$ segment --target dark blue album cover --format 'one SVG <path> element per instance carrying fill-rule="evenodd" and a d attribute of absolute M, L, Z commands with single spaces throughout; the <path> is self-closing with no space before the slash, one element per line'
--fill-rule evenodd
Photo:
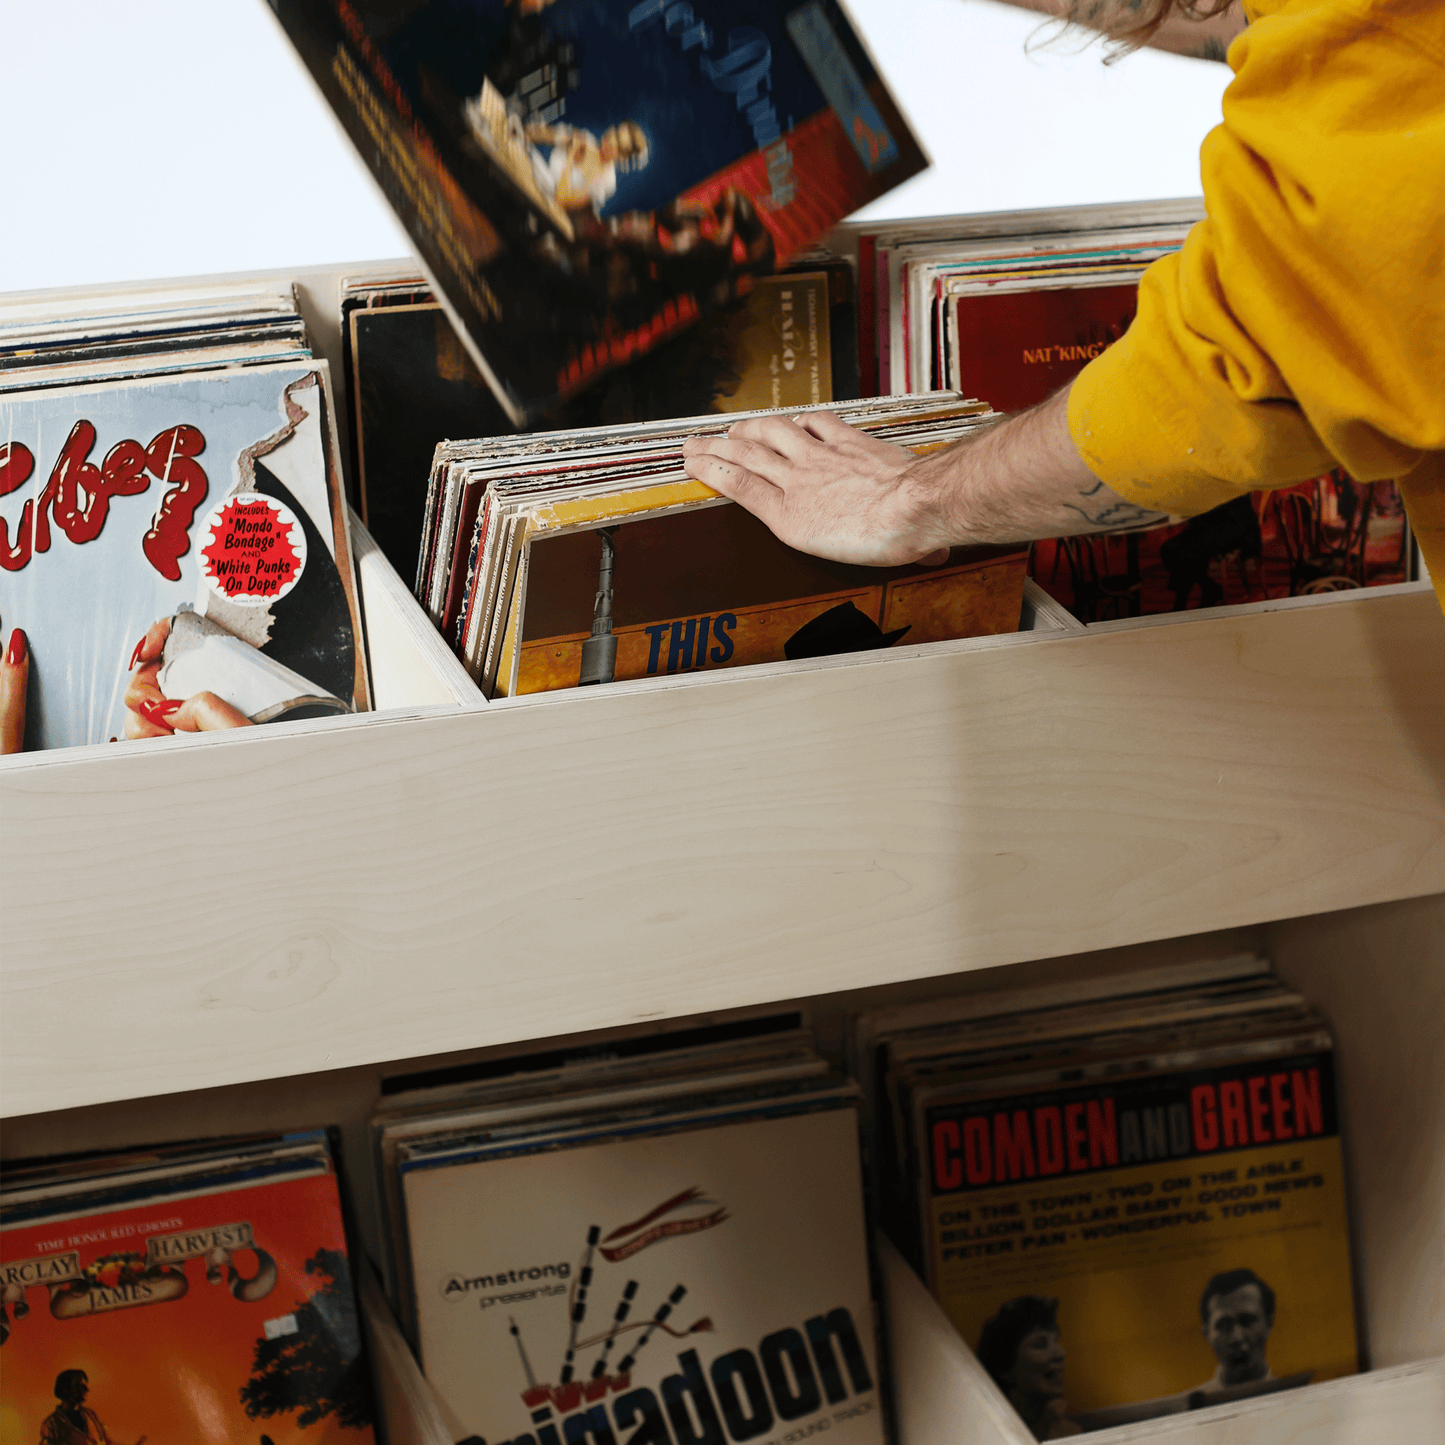
<path fill-rule="evenodd" d="M 512 422 L 520 425 L 741 295 L 848 213 L 921 170 L 925 159 L 837 0 L 778 5 L 754 0 L 270 0 L 273 8 L 403 221 L 453 323 Z"/>

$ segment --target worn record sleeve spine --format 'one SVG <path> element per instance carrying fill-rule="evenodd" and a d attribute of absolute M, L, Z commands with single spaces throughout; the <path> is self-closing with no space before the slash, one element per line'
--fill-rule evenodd
<path fill-rule="evenodd" d="M 468 625 L 465 664 L 480 688 L 483 682 L 487 654 L 491 641 L 500 546 L 508 523 L 494 492 L 489 492 L 484 507 L 471 619 Z"/>
<path fill-rule="evenodd" d="M 431 548 L 434 538 L 434 524 L 436 520 L 436 503 L 442 475 L 448 470 L 446 463 L 434 464 L 428 480 L 427 494 L 418 554 L 417 571 L 413 587 L 414 594 L 420 602 L 425 600 L 429 569 Z"/>
<path fill-rule="evenodd" d="M 484 498 L 480 509 L 472 544 L 466 594 L 463 605 L 463 613 L 459 626 L 459 639 L 461 647 L 461 659 L 474 681 L 479 680 L 479 667 L 477 657 L 482 629 L 481 620 L 485 609 L 480 602 L 484 569 L 485 551 L 492 497 L 490 493 Z"/>
<path fill-rule="evenodd" d="M 448 477 L 436 544 L 433 550 L 432 569 L 428 592 L 428 611 L 434 624 L 440 627 L 453 552 L 462 477 L 455 474 Z"/>
<path fill-rule="evenodd" d="M 857 265 L 857 328 L 859 397 L 873 397 L 879 394 L 878 379 L 877 339 L 878 335 L 877 266 L 875 237 L 863 234 L 858 240 Z"/>
<path fill-rule="evenodd" d="M 473 544 L 478 509 L 484 484 L 479 482 L 464 483 L 458 509 L 458 516 L 441 621 L 441 630 L 453 649 L 457 650 L 456 635 L 466 588 L 470 575 L 469 562 Z"/>
<path fill-rule="evenodd" d="M 878 255 L 879 318 L 878 355 L 880 396 L 893 394 L 893 377 L 900 372 L 901 363 L 895 364 L 897 345 L 895 317 L 897 312 L 892 288 L 896 285 L 895 251 L 880 244 Z"/>
<path fill-rule="evenodd" d="M 528 522 L 514 516 L 507 519 L 505 531 L 501 537 L 495 579 L 486 657 L 481 684 L 484 694 L 490 699 L 495 698 L 505 634 L 513 609 L 515 594 L 516 571 Z"/>
<path fill-rule="evenodd" d="M 329 365 L 323 358 L 315 362 L 322 396 L 322 418 L 326 452 L 326 470 L 331 513 L 332 543 L 352 628 L 354 658 L 352 704 L 356 711 L 371 710 L 373 701 L 355 554 L 351 536 L 351 510 L 346 500 L 336 408 Z"/>

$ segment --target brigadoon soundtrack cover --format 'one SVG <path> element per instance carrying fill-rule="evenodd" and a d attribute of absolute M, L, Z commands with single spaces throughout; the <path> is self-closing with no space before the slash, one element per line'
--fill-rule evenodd
<path fill-rule="evenodd" d="M 944 1086 L 916 1100 L 926 1263 L 930 1284 L 959 1331 L 1042 1440 L 1353 1373 L 1358 1367 L 1346 1192 L 1330 1051 L 1317 1050 L 1105 1082 L 950 1100 Z"/>
<path fill-rule="evenodd" d="M 181 701 L 206 692 L 226 703 L 216 714 L 233 725 L 343 713 L 369 705 L 362 635 L 330 414 L 326 363 L 306 362 L 7 394 L 0 398 L 0 621 L 27 634 L 30 657 L 26 739 L 29 749 L 107 742 L 132 732 L 158 732 Z M 126 700 L 140 679 L 148 701 Z"/>
<path fill-rule="evenodd" d="M 271 0 L 271 6 L 399 216 L 497 397 L 517 425 L 744 292 L 846 215 L 922 170 L 925 159 L 838 0 L 779 5 L 761 0 L 456 0 Z"/>
<path fill-rule="evenodd" d="M 31 1223 L 0 1232 L 3 1310 L 0 1319 L 0 1439 L 8 1445 L 164 1445 L 170 1442 L 227 1442 L 238 1445 L 372 1445 L 372 1409 L 335 1180 L 329 1171 Z"/>
<path fill-rule="evenodd" d="M 727 1441 L 776 1445 L 825 1431 L 846 1445 L 883 1441 L 854 1108 L 844 1108 L 406 1171 L 403 1183 L 421 1362 L 455 1434 L 520 1445 L 723 1445 Z"/>

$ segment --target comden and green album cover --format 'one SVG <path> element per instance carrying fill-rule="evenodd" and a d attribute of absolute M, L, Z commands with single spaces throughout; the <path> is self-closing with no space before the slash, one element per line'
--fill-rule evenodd
<path fill-rule="evenodd" d="M 1353 1373 L 1359 1368 L 1344 1171 L 1330 1050 L 1318 1047 L 1114 1080 L 1009 1089 L 940 1085 L 915 1097 L 925 1261 L 930 1283 L 948 1315 L 1042 1440 L 1184 1411 Z"/>

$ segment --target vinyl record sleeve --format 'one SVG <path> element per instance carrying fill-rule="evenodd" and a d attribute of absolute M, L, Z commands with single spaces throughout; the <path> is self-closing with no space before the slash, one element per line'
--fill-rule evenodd
<path fill-rule="evenodd" d="M 0 395 L 0 618 L 28 635 L 30 662 L 26 740 L 31 749 L 99 743 L 125 735 L 125 696 L 137 642 L 156 621 L 188 609 L 224 629 L 236 644 L 226 662 L 244 676 L 278 663 L 309 685 L 298 696 L 330 695 L 339 711 L 369 707 L 364 645 L 336 447 L 327 363 L 306 359 L 292 363 Z M 208 689 L 228 698 L 222 673 Z M 247 673 L 250 652 L 263 660 Z"/>
<path fill-rule="evenodd" d="M 426 512 L 428 474 L 438 437 L 484 437 L 513 430 L 438 302 L 402 291 L 399 305 L 379 296 L 367 304 L 343 302 L 343 324 L 350 378 L 354 467 L 364 522 L 401 575 L 414 576 Z M 829 307 L 830 273 L 808 270 L 758 278 L 748 293 L 567 403 L 551 421 L 570 427 L 660 419 L 706 411 L 733 412 L 760 406 L 809 406 L 834 398 L 832 323 L 851 320 L 851 306 Z M 451 533 L 450 567 L 438 620 L 449 639 L 455 631 L 471 527 Z M 454 564 L 461 548 L 462 578 Z"/>
<path fill-rule="evenodd" d="M 614 677 L 623 680 L 940 640 L 1016 630 L 1021 599 L 1024 553 L 960 548 L 945 565 L 868 568 L 821 561 L 784 546 L 758 519 L 738 506 L 705 505 L 618 515 L 610 540 L 615 552 L 613 633 L 619 643 Z M 593 609 L 601 540 L 596 532 L 575 529 L 555 534 L 539 530 L 527 536 L 519 654 L 515 674 L 501 680 L 517 694 L 575 686 Z M 821 634 L 824 640 L 811 652 L 806 639 Z"/>
<path fill-rule="evenodd" d="M 645 1107 L 657 1100 L 688 1098 L 706 1089 L 765 1081 L 775 1082 L 825 1073 L 827 1065 L 809 1051 L 794 1058 L 740 1062 L 734 1069 L 698 1074 L 696 1058 L 668 1069 L 666 1056 L 652 1056 L 634 1068 L 588 1069 L 541 1077 L 530 1075 L 493 1084 L 447 1104 L 439 1100 L 407 1110 L 404 1103 L 379 1111 L 372 1119 L 373 1154 L 380 1185 L 380 1203 L 388 1244 L 386 1261 L 393 1298 L 402 1319 L 410 1321 L 410 1260 L 403 1235 L 404 1214 L 398 1165 L 400 1151 L 412 1141 L 447 1135 L 457 1136 L 559 1117 L 569 1123 L 586 1114 L 603 1115 L 622 1106 Z M 530 1127 L 538 1132 L 551 1125 L 535 1122 Z"/>
<path fill-rule="evenodd" d="M 406 1184 L 422 1363 L 460 1437 L 475 1434 L 493 1442 L 525 1436 L 550 1445 L 583 1437 L 631 1439 L 642 1422 L 658 1445 L 769 1439 L 812 1424 L 859 1445 L 883 1440 L 854 1108 L 843 1108 L 410 1172 Z"/>
<path fill-rule="evenodd" d="M 0 1430 L 5 1440 L 77 1445 L 82 1440 L 252 1442 L 264 1433 L 277 1445 L 371 1445 L 371 1397 L 357 1318 L 335 1174 L 319 1140 L 308 1156 L 278 1167 L 239 1165 L 229 1181 L 200 1192 L 193 1180 L 155 1181 L 140 1195 L 77 1216 L 55 1199 L 49 1216 L 0 1229 L 0 1263 L 5 1309 L 0 1348 Z"/>
<path fill-rule="evenodd" d="M 848 16 L 837 1 L 698 0 L 681 6 L 654 0 L 556 0 L 546 5 L 473 0 L 394 5 L 378 0 L 270 0 L 272 8 L 414 242 L 424 270 L 498 400 L 516 426 L 525 424 L 581 388 L 690 326 L 814 241 L 842 217 L 920 171 L 927 162 Z"/>
<path fill-rule="evenodd" d="M 845 1039 L 847 1070 L 862 1087 L 865 1128 L 870 1134 L 876 1123 L 877 1099 L 892 1042 L 925 1030 L 975 1023 L 995 1023 L 1018 1017 L 1041 1033 L 1050 1018 L 1085 1003 L 1144 998 L 1151 994 L 1233 980 L 1242 985 L 1269 975 L 1269 961 L 1250 953 L 1225 957 L 1132 972 L 1127 975 L 1032 985 L 1027 989 L 989 990 L 866 1011 L 851 1018 Z"/>
<path fill-rule="evenodd" d="M 653 482 L 677 484 L 665 505 L 719 502 L 712 490 L 683 478 L 680 444 L 688 434 L 719 429 L 715 419 L 705 415 L 666 421 L 438 444 L 428 487 L 427 512 L 417 594 L 427 602 L 450 595 L 450 585 L 443 587 L 437 569 L 467 560 L 454 637 L 467 669 L 489 695 L 500 672 L 504 685 L 511 669 L 501 658 L 504 626 L 521 604 L 516 584 L 522 537 L 517 519 L 528 505 L 571 504 L 583 497 L 614 499 L 601 505 L 620 514 L 637 510 L 636 499 L 621 496 Z M 834 402 L 823 407 L 873 434 L 924 450 L 955 439 L 987 420 L 987 404 L 964 402 L 950 392 L 862 403 Z M 452 486 L 483 488 L 470 541 L 443 535 L 441 521 Z M 583 522 L 573 507 L 564 526 Z M 561 516 L 557 506 L 547 506 L 550 514 Z"/>
<path fill-rule="evenodd" d="M 1358 1368 L 1346 1187 L 1328 1035 L 1250 1045 L 1230 1060 L 1212 1051 L 1134 1076 L 1025 1084 L 1009 1081 L 919 1088 L 913 1100 L 919 1151 L 918 1177 L 929 1281 L 947 1314 L 1006 1391 L 1029 1367 L 993 1343 L 1008 1333 L 1006 1320 L 1041 1305 L 1056 1308 L 1049 1415 L 1084 1430 L 1182 1412 L 1227 1399 L 1349 1374 Z M 1239 1317 L 1221 1320 L 1220 1298 Z"/>

